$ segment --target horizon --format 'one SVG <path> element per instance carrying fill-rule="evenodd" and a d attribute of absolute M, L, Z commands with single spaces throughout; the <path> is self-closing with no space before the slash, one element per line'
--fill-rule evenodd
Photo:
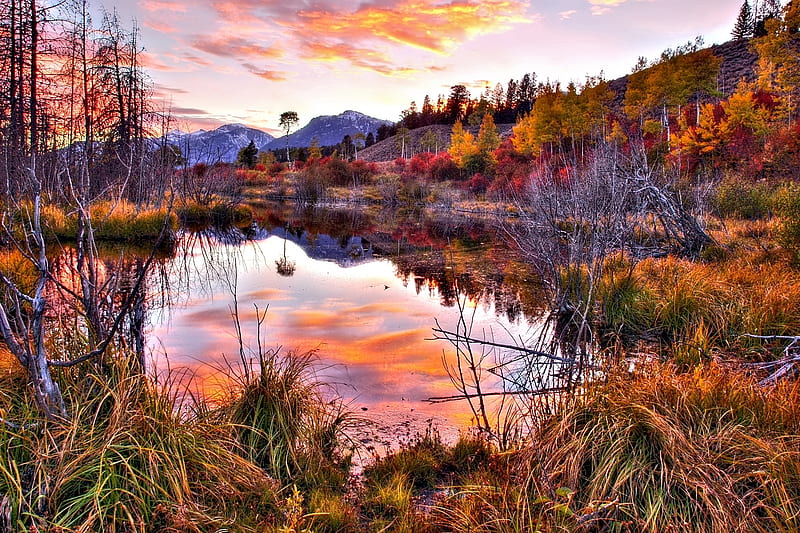
<path fill-rule="evenodd" d="M 185 0 L 141 0 L 121 3 L 115 7 L 122 21 L 138 21 L 145 49 L 144 64 L 153 81 L 156 96 L 176 120 L 170 129 L 192 132 L 237 123 L 281 137 L 278 119 L 283 111 L 297 111 L 302 125 L 319 116 L 335 116 L 349 110 L 394 123 L 413 100 L 419 106 L 427 94 L 434 101 L 456 84 L 466 85 L 472 96 L 535 71 L 539 81 L 582 82 L 589 76 L 603 75 L 608 81 L 628 74 L 641 55 L 652 61 L 663 51 L 702 37 L 706 47 L 728 41 L 741 5 L 740 0 L 712 0 L 702 3 L 679 0 L 563 0 L 556 2 L 516 0 L 378 0 L 333 2 L 329 0 L 295 6 L 273 0 L 198 0 L 190 4 Z"/>

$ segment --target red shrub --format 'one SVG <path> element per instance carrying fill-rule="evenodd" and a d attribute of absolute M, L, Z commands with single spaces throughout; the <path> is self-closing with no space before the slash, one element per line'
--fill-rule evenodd
<path fill-rule="evenodd" d="M 418 176 L 423 176 L 427 177 L 430 171 L 430 164 L 435 156 L 433 153 L 427 152 L 422 152 L 415 155 L 411 160 L 409 164 L 409 168 L 412 173 Z"/>
<path fill-rule="evenodd" d="M 441 152 L 433 157 L 429 163 L 429 178 L 435 181 L 442 181 L 455 180 L 460 177 L 460 171 L 453 161 L 449 153 L 445 152 Z"/>

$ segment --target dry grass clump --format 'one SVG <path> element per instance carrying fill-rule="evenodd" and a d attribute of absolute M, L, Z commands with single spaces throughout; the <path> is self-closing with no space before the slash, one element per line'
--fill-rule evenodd
<path fill-rule="evenodd" d="M 70 420 L 57 424 L 35 419 L 33 414 L 13 409 L 21 427 L 0 426 L 0 441 L 5 452 L 0 462 L 0 494 L 4 494 L 11 530 L 70 531 L 204 531 L 231 525 L 236 514 L 246 510 L 247 516 L 264 516 L 274 513 L 277 485 L 265 472 L 244 458 L 238 451 L 230 426 L 207 422 L 176 406 L 173 395 L 150 384 L 128 370 L 117 368 L 113 374 L 82 373 L 64 390 L 69 392 Z"/>
<path fill-rule="evenodd" d="M 788 383 L 766 391 L 746 376 L 715 365 L 684 374 L 669 366 L 653 365 L 632 376 L 621 374 L 594 388 L 561 412 L 542 423 L 531 437 L 531 444 L 508 459 L 507 466 L 484 471 L 440 505 L 438 514 L 447 531 L 694 531 L 699 532 L 794 531 L 800 523 L 800 386 Z"/>
<path fill-rule="evenodd" d="M 599 328 L 606 341 L 615 342 L 621 341 L 628 346 L 643 339 L 661 347 L 664 355 L 690 363 L 697 363 L 716 353 L 742 354 L 748 343 L 742 335 L 791 335 L 800 330 L 800 272 L 784 260 L 767 260 L 757 252 L 739 254 L 721 261 L 703 263 L 674 257 L 649 258 L 634 265 L 624 258 L 616 257 L 608 261 L 604 277 L 599 284 L 598 297 L 601 310 Z"/>

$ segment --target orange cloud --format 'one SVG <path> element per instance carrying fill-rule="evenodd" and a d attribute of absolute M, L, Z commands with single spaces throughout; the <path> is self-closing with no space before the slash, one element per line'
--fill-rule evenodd
<path fill-rule="evenodd" d="M 593 15 L 603 15 L 609 11 L 613 8 L 618 6 L 626 2 L 628 0 L 589 0 L 589 4 L 591 5 L 591 10 Z"/>
<path fill-rule="evenodd" d="M 147 11 L 155 12 L 156 11 L 168 11 L 182 13 L 187 12 L 187 5 L 181 1 L 174 2 L 169 0 L 145 0 L 140 2 L 140 6 Z"/>
<path fill-rule="evenodd" d="M 456 45 L 476 35 L 502 31 L 512 24 L 532 21 L 526 14 L 528 3 L 515 0 L 492 0 L 481 2 L 465 0 L 440 3 L 427 0 L 405 0 L 392 7 L 382 7 L 363 5 L 354 12 L 338 12 L 327 10 L 301 11 L 297 14 L 299 20 L 293 29 L 307 36 L 319 36 L 337 39 L 344 43 L 350 43 L 368 40 L 400 44 L 438 53 L 444 53 Z"/>

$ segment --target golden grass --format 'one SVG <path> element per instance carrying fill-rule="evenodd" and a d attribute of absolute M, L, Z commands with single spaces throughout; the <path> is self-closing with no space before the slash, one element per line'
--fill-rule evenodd
<path fill-rule="evenodd" d="M 674 366 L 658 364 L 639 368 L 634 375 L 623 372 L 611 376 L 605 384 L 596 385 L 557 414 L 541 422 L 531 436 L 529 445 L 510 455 L 495 457 L 488 466 L 438 506 L 436 514 L 449 531 L 678 531 L 711 532 L 752 531 L 792 531 L 800 527 L 800 385 L 786 383 L 768 391 L 743 374 L 720 366 L 697 367 L 693 372 L 681 373 Z"/>
<path fill-rule="evenodd" d="M 104 201 L 91 204 L 91 218 L 95 239 L 102 241 L 120 241 L 133 242 L 156 241 L 166 228 L 167 237 L 171 238 L 177 228 L 177 216 L 164 208 L 141 208 L 127 201 L 112 202 Z M 57 206 L 49 205 L 42 209 L 42 223 L 51 236 L 64 239 L 76 239 L 78 230 L 78 217 L 75 211 L 66 212 Z"/>

